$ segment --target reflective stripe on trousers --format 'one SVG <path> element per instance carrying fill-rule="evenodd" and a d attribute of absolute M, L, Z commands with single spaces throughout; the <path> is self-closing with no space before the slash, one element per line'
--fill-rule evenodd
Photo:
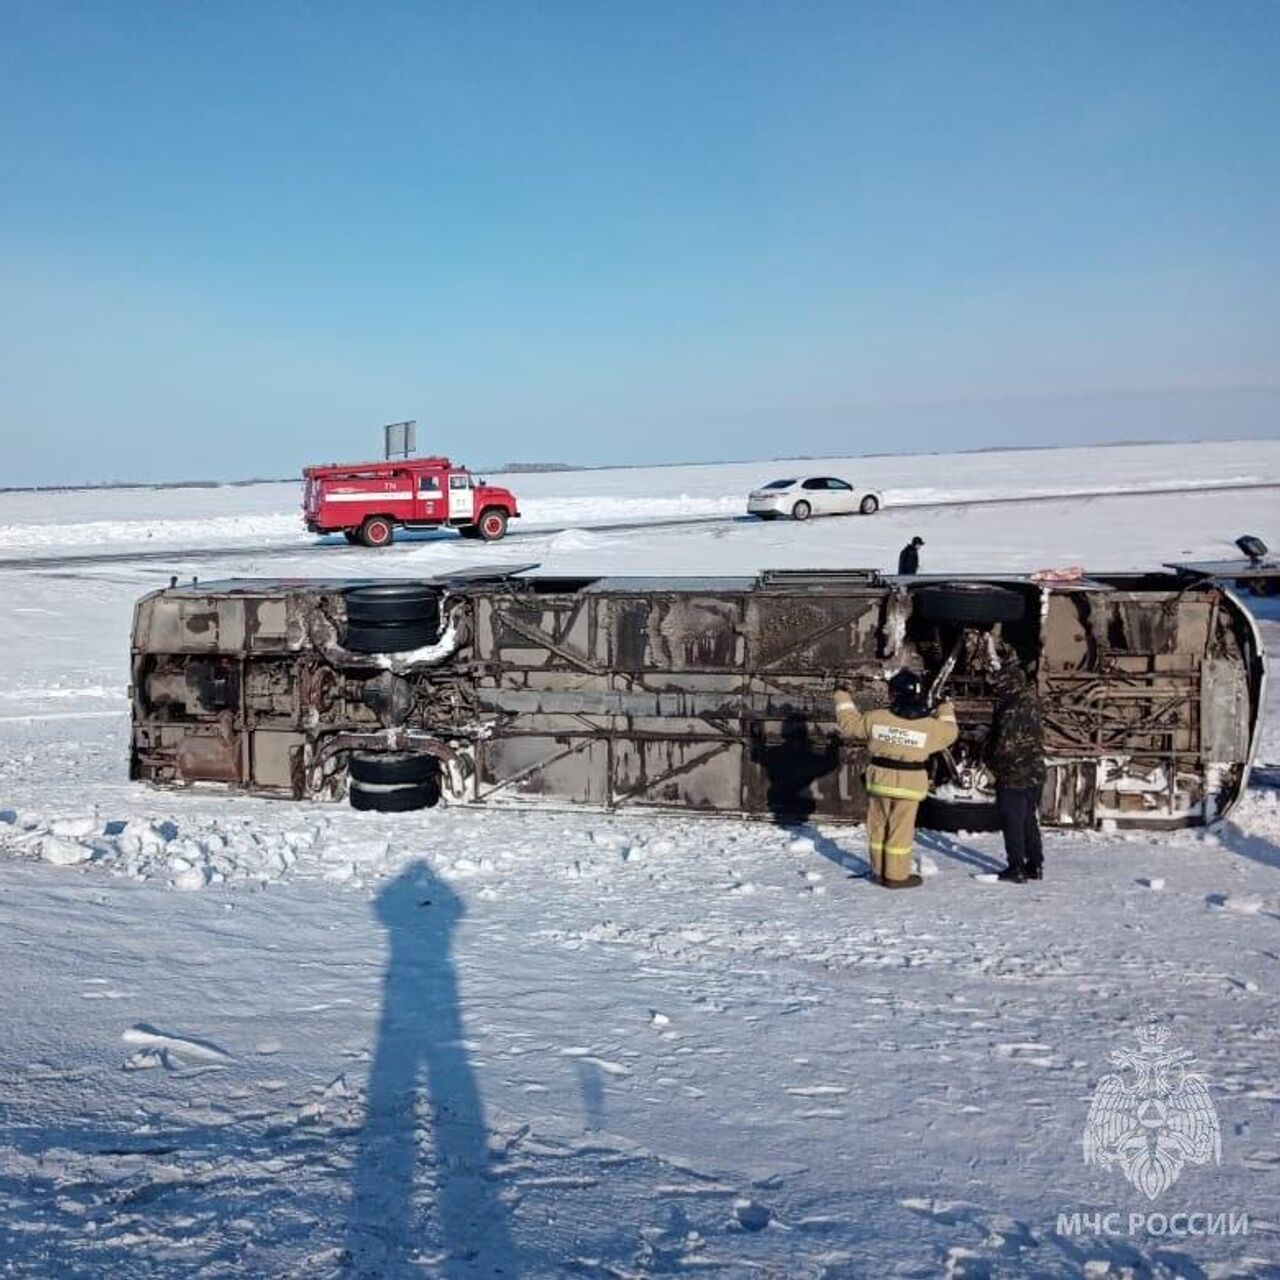
<path fill-rule="evenodd" d="M 912 874 L 912 843 L 918 804 L 915 798 L 903 798 L 870 793 L 867 820 L 868 847 L 872 873 L 878 879 L 901 880 Z"/>
<path fill-rule="evenodd" d="M 928 792 L 867 781 L 866 786 L 867 794 L 889 798 L 916 801 L 920 801 L 926 798 Z"/>

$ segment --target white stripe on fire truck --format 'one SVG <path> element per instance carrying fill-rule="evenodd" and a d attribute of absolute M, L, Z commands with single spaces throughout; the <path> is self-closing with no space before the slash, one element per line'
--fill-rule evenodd
<path fill-rule="evenodd" d="M 339 502 L 368 501 L 378 499 L 411 499 L 414 495 L 412 490 L 406 491 L 396 491 L 348 493 L 326 494 L 321 497 L 321 502 Z"/>

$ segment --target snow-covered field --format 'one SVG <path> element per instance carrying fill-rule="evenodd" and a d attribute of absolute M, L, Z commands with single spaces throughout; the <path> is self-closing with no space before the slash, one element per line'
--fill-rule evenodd
<path fill-rule="evenodd" d="M 314 544 L 297 528 L 293 487 L 0 496 L 0 557 L 41 556 L 34 567 L 0 570 L 5 606 L 0 616 L 0 1276 L 625 1276 L 695 1272 L 726 1276 L 1280 1275 L 1280 804 L 1261 786 L 1217 829 L 1163 835 L 1050 834 L 1044 883 L 1014 889 L 984 878 L 1001 862 L 997 838 L 922 837 L 923 890 L 890 895 L 860 880 L 862 831 L 643 814 L 445 810 L 401 817 L 215 795 L 150 793 L 125 781 L 129 616 L 134 599 L 169 575 L 424 575 L 465 564 L 540 562 L 548 572 L 744 572 L 767 567 L 884 566 L 919 532 L 928 571 L 1155 566 L 1168 558 L 1223 556 L 1243 531 L 1280 543 L 1275 490 L 1116 496 L 990 506 L 889 509 L 873 519 L 592 531 L 581 525 L 737 513 L 751 485 L 795 469 L 846 475 L 904 501 L 1280 482 L 1280 443 L 1262 443 L 556 474 L 513 481 L 528 517 L 516 537 L 491 547 L 428 536 L 379 552 Z M 1092 1090 L 1148 1017 L 1161 1020 L 1207 1078 L 1221 1128 L 1221 1164 L 1192 1165 L 1154 1202 L 1081 1157 Z M 58 564 L 58 556 L 159 547 L 228 549 L 219 561 Z M 1248 1215 L 1248 1234 L 1179 1234 L 1177 1214 Z M 1117 1213 L 1113 1232 L 1060 1232 L 1060 1215 Z M 1261 754 L 1280 762 L 1276 713 Z M 1280 614 L 1273 606 L 1262 627 L 1276 648 Z"/>
<path fill-rule="evenodd" d="M 843 476 L 856 487 L 881 491 L 888 505 L 915 505 L 1069 493 L 1105 493 L 1181 487 L 1206 491 L 1275 481 L 1280 474 L 1280 441 L 982 453 L 962 455 L 827 459 L 519 475 L 493 478 L 516 491 L 523 516 L 512 531 L 640 521 L 742 515 L 749 490 L 776 477 L 811 474 Z M 301 527 L 301 484 L 281 483 L 209 489 L 115 490 L 0 494 L 0 557 L 120 550 L 274 544 L 309 547 L 317 541 Z"/>

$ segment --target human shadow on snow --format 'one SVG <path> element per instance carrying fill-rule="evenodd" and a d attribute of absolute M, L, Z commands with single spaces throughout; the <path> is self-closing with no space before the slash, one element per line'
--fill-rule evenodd
<path fill-rule="evenodd" d="M 750 734 L 750 759 L 764 769 L 767 779 L 766 802 L 775 824 L 793 836 L 809 838 L 820 855 L 854 876 L 868 876 L 871 870 L 866 859 L 843 848 L 816 828 L 810 820 L 817 806 L 812 787 L 817 779 L 835 771 L 840 763 L 840 741 L 834 734 L 816 746 L 808 717 L 794 712 L 783 721 L 780 741 L 766 743 L 760 722 L 752 722 Z"/>
<path fill-rule="evenodd" d="M 461 900 L 421 860 L 410 865 L 377 896 L 376 915 L 386 930 L 389 953 L 378 1032 L 368 1083 L 366 1113 L 354 1169 L 347 1235 L 350 1275 L 364 1277 L 422 1275 L 425 1259 L 445 1255 L 429 1273 L 450 1278 L 518 1276 L 515 1250 L 492 1173 L 484 1109 L 467 1052 L 457 978 L 451 952 L 453 934 L 465 911 Z"/>
<path fill-rule="evenodd" d="M 1006 866 L 1003 861 L 963 844 L 952 836 L 926 829 L 916 831 L 916 841 L 924 849 L 972 868 L 977 873 L 986 874 L 997 873 Z"/>

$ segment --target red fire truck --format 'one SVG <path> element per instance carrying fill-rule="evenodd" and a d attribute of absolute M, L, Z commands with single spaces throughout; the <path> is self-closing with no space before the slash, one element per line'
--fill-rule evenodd
<path fill-rule="evenodd" d="M 342 532 L 348 541 L 376 548 L 390 544 L 395 527 L 416 528 L 454 527 L 464 537 L 493 541 L 503 538 L 509 520 L 519 516 L 516 498 L 508 489 L 490 485 L 442 456 L 382 462 L 316 465 L 304 468 L 303 517 L 309 530 L 316 533 Z"/>

